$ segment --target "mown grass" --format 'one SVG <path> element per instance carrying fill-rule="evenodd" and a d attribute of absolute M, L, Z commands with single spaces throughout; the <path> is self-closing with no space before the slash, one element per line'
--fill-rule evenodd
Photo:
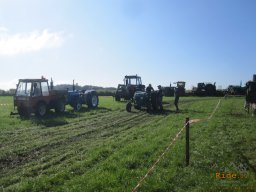
<path fill-rule="evenodd" d="M 140 179 L 144 175 L 183 126 L 186 117 L 193 119 L 209 117 L 220 98 L 204 98 L 188 97 L 180 99 L 181 113 L 174 113 L 173 98 L 164 98 L 165 112 L 148 114 L 144 111 L 133 110 L 131 114 L 125 111 L 125 102 L 115 102 L 112 97 L 100 97 L 100 104 L 98 109 L 91 109 L 83 108 L 81 112 L 74 112 L 69 106 L 64 114 L 58 116 L 52 111 L 45 119 L 39 119 L 32 115 L 29 119 L 22 119 L 18 116 L 9 116 L 13 106 L 0 106 L 0 186 L 2 191 L 131 191 L 137 184 Z M 190 141 L 191 157 L 189 166 L 185 167 L 185 147 L 184 132 L 160 162 L 154 171 L 142 184 L 138 191 L 232 191 L 240 186 L 240 191 L 256 191 L 255 179 L 256 165 L 256 142 L 255 138 L 256 119 L 243 111 L 243 98 L 228 98 L 222 99 L 219 107 L 211 120 L 202 121 L 191 125 L 190 131 L 191 137 Z M 239 175 L 243 174 L 247 178 L 227 179 L 216 179 L 216 172 L 233 173 Z M 0 103 L 12 103 L 11 97 L 0 97 Z"/>

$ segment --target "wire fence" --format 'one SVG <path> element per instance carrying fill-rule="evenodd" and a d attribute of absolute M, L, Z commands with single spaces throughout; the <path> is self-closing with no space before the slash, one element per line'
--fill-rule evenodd
<path fill-rule="evenodd" d="M 140 179 L 137 185 L 133 188 L 132 192 L 137 192 L 138 190 L 141 186 L 145 180 L 153 171 L 159 163 L 164 157 L 167 152 L 168 152 L 171 147 L 172 146 L 173 146 L 180 136 L 182 132 L 183 132 L 187 125 L 198 122 L 212 119 L 213 116 L 216 112 L 219 107 L 220 103 L 221 103 L 221 99 L 220 98 L 214 109 L 210 115 L 210 116 L 206 118 L 194 119 L 190 120 L 186 122 L 185 123 L 185 124 L 178 132 L 161 154 L 153 164 L 148 170 L 146 174 Z"/>

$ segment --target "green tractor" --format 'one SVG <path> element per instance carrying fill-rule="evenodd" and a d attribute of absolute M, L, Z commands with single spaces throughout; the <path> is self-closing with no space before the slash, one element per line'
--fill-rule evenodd
<path fill-rule="evenodd" d="M 120 101 L 122 99 L 127 100 L 131 100 L 129 99 L 133 98 L 135 92 L 138 91 L 144 91 L 145 89 L 145 85 L 142 84 L 141 77 L 137 75 L 129 75 L 131 76 L 126 75 L 124 79 L 124 84 L 119 84 L 116 91 L 115 95 L 115 99 L 116 101 Z"/>
<path fill-rule="evenodd" d="M 169 87 L 163 87 L 163 90 L 164 96 L 171 97 L 169 96 L 174 96 L 175 89 L 177 88 L 179 90 L 180 96 L 185 96 L 185 86 L 186 82 L 182 81 L 177 81 L 179 82 L 174 82 L 175 85 L 176 83 L 176 87 L 172 87 L 171 82 Z"/>
<path fill-rule="evenodd" d="M 212 84 L 213 83 L 198 83 L 198 86 L 197 87 L 193 87 L 192 91 L 193 95 L 200 96 L 216 96 L 217 94 L 216 87 L 216 83 Z"/>
<path fill-rule="evenodd" d="M 158 91 L 153 91 L 150 93 L 148 93 L 144 91 L 136 91 L 132 100 L 128 102 L 126 106 L 126 110 L 129 112 L 131 112 L 132 105 L 133 105 L 135 109 L 140 110 L 143 108 L 146 108 L 147 112 L 154 111 L 158 111 L 158 110 L 162 111 L 163 110 L 162 99 L 162 93 Z"/>

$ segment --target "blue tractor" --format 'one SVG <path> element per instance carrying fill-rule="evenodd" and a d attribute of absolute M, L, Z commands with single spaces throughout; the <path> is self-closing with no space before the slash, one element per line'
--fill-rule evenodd
<path fill-rule="evenodd" d="M 79 111 L 82 107 L 83 104 L 85 104 L 90 108 L 95 108 L 98 106 L 99 100 L 97 93 L 95 90 L 75 90 L 74 81 L 73 82 L 73 89 L 72 91 L 68 91 L 67 104 L 71 105 L 74 109 L 75 111 Z"/>

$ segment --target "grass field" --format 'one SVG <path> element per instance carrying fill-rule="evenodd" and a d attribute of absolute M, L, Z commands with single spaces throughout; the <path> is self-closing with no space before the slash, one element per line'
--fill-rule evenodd
<path fill-rule="evenodd" d="M 125 111 L 125 102 L 114 102 L 112 97 L 100 97 L 99 109 L 90 110 L 85 107 L 81 112 L 73 112 L 69 106 L 64 114 L 58 116 L 52 111 L 45 119 L 38 119 L 33 116 L 29 119 L 22 119 L 18 116 L 9 116 L 13 109 L 11 97 L 0 97 L 0 104 L 11 104 L 7 106 L 0 105 L 0 191 L 131 191 L 137 184 L 183 126 L 185 118 L 195 119 L 209 117 L 220 98 L 206 98 L 188 97 L 180 99 L 181 113 L 174 113 L 173 98 L 165 98 L 165 113 L 148 114 L 144 111 L 133 110 L 132 114 Z M 166 154 L 151 174 L 142 184 L 138 191 L 252 191 L 256 191 L 256 117 L 246 114 L 243 108 L 243 98 L 228 98 L 222 100 L 212 119 L 190 125 L 190 150 L 191 154 L 189 166 L 185 167 L 185 135 L 184 131 L 181 136 Z M 226 178 L 218 178 L 218 173 L 225 174 Z M 232 174 L 233 178 L 227 178 Z"/>

